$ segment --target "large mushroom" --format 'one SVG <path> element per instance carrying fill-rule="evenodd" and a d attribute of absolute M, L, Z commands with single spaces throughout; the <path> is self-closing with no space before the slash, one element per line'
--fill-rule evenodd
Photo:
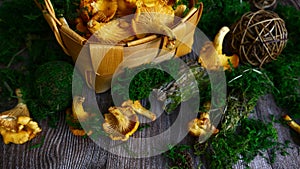
<path fill-rule="evenodd" d="M 239 62 L 239 59 L 237 55 L 233 54 L 232 56 L 228 56 L 225 54 L 223 54 L 222 47 L 223 41 L 225 37 L 225 35 L 229 32 L 229 28 L 225 26 L 220 29 L 213 42 L 209 42 L 204 45 L 200 52 L 200 56 L 198 62 L 205 68 L 211 70 L 215 70 L 220 68 L 218 67 L 223 67 L 223 70 L 227 70 L 230 69 L 230 62 L 234 68 L 238 66 Z"/>
<path fill-rule="evenodd" d="M 22 98 L 22 93 L 20 89 L 16 89 L 16 94 L 18 98 L 18 103 L 14 108 L 4 112 L 0 114 L 0 132 L 3 138 L 4 143 L 6 144 L 11 143 L 18 144 L 22 144 L 33 139 L 36 135 L 42 131 L 37 122 L 33 121 L 30 117 L 30 114 L 26 104 L 24 102 Z"/>
<path fill-rule="evenodd" d="M 104 115 L 105 119 L 105 121 L 103 124 L 103 128 L 104 130 L 109 136 L 112 140 L 119 140 L 124 141 L 128 140 L 131 135 L 138 129 L 139 123 L 138 117 L 135 113 L 133 109 L 130 107 L 110 107 L 109 109 L 109 113 L 108 113 Z"/>
<path fill-rule="evenodd" d="M 176 40 L 176 36 L 175 35 L 170 28 L 173 24 L 174 20 L 174 11 L 171 5 L 168 5 L 167 1 L 161 0 L 137 0 L 136 3 L 137 8 L 136 11 L 134 19 L 132 21 L 132 27 L 138 38 L 142 38 L 148 34 L 149 33 L 151 33 L 165 35 L 169 38 L 170 41 Z"/>

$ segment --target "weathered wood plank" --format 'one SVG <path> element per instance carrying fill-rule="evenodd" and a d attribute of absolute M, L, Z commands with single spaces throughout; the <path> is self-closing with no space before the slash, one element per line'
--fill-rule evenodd
<path fill-rule="evenodd" d="M 5 154 L 1 159 L 0 168 L 55 168 L 138 168 L 167 168 L 169 160 L 165 156 L 161 155 L 148 158 L 131 158 L 121 157 L 115 154 L 110 153 L 104 150 L 88 138 L 84 138 L 73 136 L 66 125 L 63 112 L 56 129 L 48 127 L 46 122 L 44 121 L 40 124 L 43 129 L 42 133 L 30 143 L 27 143 L 23 145 L 8 145 L 0 144 L 0 153 Z M 258 156 L 251 162 L 250 167 L 254 169 L 266 168 L 267 169 L 287 168 L 292 169 L 297 169 L 300 164 L 300 159 L 297 151 L 298 146 L 292 143 L 293 149 L 288 150 L 290 155 L 284 157 L 279 155 L 275 161 L 275 163 L 271 165 L 265 159 Z M 282 116 L 282 111 L 274 105 L 274 101 L 270 95 L 267 95 L 259 100 L 256 110 L 256 116 L 261 119 L 267 121 L 269 115 Z M 177 118 L 175 114 L 171 115 L 167 115 L 163 113 L 156 123 L 150 123 L 151 127 L 138 132 L 133 137 L 150 136 L 154 133 L 158 133 L 165 130 Z M 283 142 L 286 139 L 291 140 L 288 127 L 287 128 L 281 124 L 275 124 L 275 126 L 278 130 L 279 140 Z M 194 139 L 187 135 L 179 144 L 190 144 L 195 141 Z M 194 157 L 194 169 L 201 163 L 206 163 L 200 160 L 199 157 Z M 45 138 L 44 143 L 41 147 L 31 149 L 30 147 L 35 144 L 40 143 L 43 137 Z M 105 97 L 96 96 L 105 103 L 109 100 Z M 232 168 L 241 169 L 245 168 L 239 163 Z M 142 123 L 147 122 L 145 118 L 141 118 Z"/>
<path fill-rule="evenodd" d="M 287 168 L 292 169 L 296 169 L 300 168 L 299 146 L 294 143 L 290 134 L 289 128 L 280 123 L 274 123 L 274 127 L 277 129 L 278 135 L 278 142 L 279 140 L 282 144 L 283 143 L 287 140 L 291 141 L 291 149 L 287 149 L 287 150 L 290 155 L 284 156 L 278 154 L 274 164 L 271 166 L 275 169 L 283 169 Z M 271 95 L 266 95 L 260 99 L 256 107 L 256 111 L 259 118 L 260 119 L 264 121 L 270 121 L 271 115 L 275 117 L 277 119 L 281 118 L 284 114 L 285 112 L 280 109 L 280 108 L 276 106 L 274 99 Z"/>
<path fill-rule="evenodd" d="M 62 113 L 61 118 L 58 124 L 57 128 L 49 128 L 45 121 L 40 124 L 43 129 L 42 133 L 31 142 L 23 145 L 12 145 L 14 144 L 5 145 L 1 143 L 0 151 L 3 155 L 1 159 L 0 168 L 12 168 L 12 169 L 17 167 L 22 168 L 64 168 L 69 169 L 70 167 L 79 169 L 84 168 L 89 168 L 93 166 L 100 168 L 105 168 L 105 164 L 106 160 L 107 152 L 103 150 L 95 144 L 88 138 L 76 137 L 70 132 L 68 127 L 65 122 L 64 116 Z M 40 143 L 44 136 L 44 142 L 41 147 L 36 148 L 32 148 L 33 145 Z"/>

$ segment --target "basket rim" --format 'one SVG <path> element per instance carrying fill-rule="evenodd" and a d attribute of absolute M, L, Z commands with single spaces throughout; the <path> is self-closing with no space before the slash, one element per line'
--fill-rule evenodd
<path fill-rule="evenodd" d="M 51 2 L 51 0 L 44 0 L 45 4 L 41 4 L 38 0 L 34 0 L 39 9 L 40 9 L 55 35 L 57 40 L 60 45 L 69 56 L 68 51 L 63 42 L 60 31 L 62 29 L 68 34 L 76 41 L 83 46 L 87 43 L 95 43 L 99 44 L 100 43 L 96 41 L 94 42 L 90 41 L 76 32 L 76 31 L 70 28 L 64 17 L 56 17 L 55 12 Z M 190 0 L 189 5 L 190 9 L 186 15 L 171 27 L 171 29 L 175 29 L 175 28 L 183 23 L 187 22 L 199 9 L 200 11 L 200 17 L 201 17 L 203 9 L 203 2 L 199 2 L 199 6 L 197 9 L 195 6 L 195 0 Z M 128 42 L 124 43 L 118 43 L 113 45 L 117 46 L 121 46 L 125 47 L 136 46 L 159 38 L 163 36 L 163 35 L 156 34 L 152 34 L 145 37 Z M 104 44 L 102 45 L 110 45 L 108 44 L 102 43 Z"/>

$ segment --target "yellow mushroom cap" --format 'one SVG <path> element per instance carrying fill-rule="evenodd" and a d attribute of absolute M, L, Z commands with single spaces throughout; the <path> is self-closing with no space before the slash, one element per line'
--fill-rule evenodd
<path fill-rule="evenodd" d="M 103 124 L 103 128 L 106 133 L 107 133 L 112 140 L 120 140 L 124 141 L 128 140 L 131 135 L 138 129 L 139 123 L 138 117 L 135 113 L 131 107 L 124 107 L 126 108 L 120 107 L 110 107 L 109 109 L 109 113 L 104 115 L 105 119 L 105 121 Z"/>

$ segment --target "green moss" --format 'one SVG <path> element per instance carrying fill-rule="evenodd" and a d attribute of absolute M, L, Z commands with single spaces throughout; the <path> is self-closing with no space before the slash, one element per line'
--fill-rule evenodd
<path fill-rule="evenodd" d="M 229 27 L 236 21 L 246 12 L 250 11 L 250 6 L 248 2 L 235 0 L 202 0 L 203 4 L 204 7 L 202 16 L 198 26 L 208 37 L 213 38 L 218 31 L 218 30 L 224 26 L 228 26 Z"/>
<path fill-rule="evenodd" d="M 273 163 L 277 153 L 285 154 L 287 153 L 286 149 L 289 148 L 288 142 L 282 143 L 278 142 L 278 137 L 276 129 L 273 127 L 273 123 L 265 123 L 260 120 L 252 119 L 242 119 L 240 125 L 235 132 L 224 133 L 221 129 L 221 132 L 214 137 L 209 140 L 209 144 L 203 147 L 196 144 L 194 147 L 196 155 L 203 154 L 210 163 L 208 167 L 213 169 L 218 168 L 230 168 L 240 160 L 243 160 L 243 164 L 247 167 L 252 160 L 258 155 L 270 159 L 269 162 Z M 268 158 L 262 153 L 268 151 Z"/>
<path fill-rule="evenodd" d="M 38 92 L 37 96 L 43 104 L 49 107 L 49 111 L 61 111 L 65 109 L 70 105 L 72 98 L 72 82 L 73 66 L 67 62 L 59 61 L 53 61 L 44 64 L 39 67 L 35 73 L 35 87 Z"/>

